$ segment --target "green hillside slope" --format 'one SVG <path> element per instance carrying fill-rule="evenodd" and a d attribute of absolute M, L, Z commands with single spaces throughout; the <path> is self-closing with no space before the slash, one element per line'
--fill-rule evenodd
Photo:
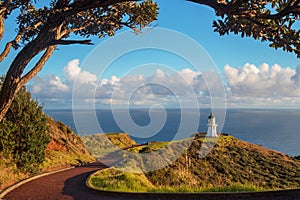
<path fill-rule="evenodd" d="M 211 144 L 213 144 L 212 139 L 207 139 L 199 138 L 194 140 L 187 151 L 182 154 L 176 161 L 165 167 L 151 172 L 144 173 L 143 177 L 136 174 L 129 175 L 128 172 L 120 173 L 113 173 L 125 168 L 128 169 L 128 165 L 135 166 L 145 166 L 149 160 L 145 159 L 139 159 L 138 161 L 130 160 L 133 156 L 125 157 L 124 163 L 117 168 L 110 169 L 112 175 L 109 180 L 103 178 L 108 171 L 103 174 L 99 172 L 92 176 L 89 182 L 94 188 L 107 189 L 122 191 L 131 191 L 168 192 L 192 192 L 215 191 L 257 191 L 283 189 L 300 188 L 300 161 L 285 154 L 265 148 L 264 147 L 239 140 L 231 136 L 222 136 L 217 142 L 213 149 L 203 158 L 199 158 L 199 148 L 206 148 Z M 152 163 L 159 163 L 159 161 L 168 159 L 168 156 L 172 156 L 176 155 L 186 141 L 177 141 L 169 144 L 175 148 L 167 148 L 166 153 L 162 154 L 160 158 L 156 157 L 152 158 Z M 139 152 L 132 149 L 127 150 L 131 152 L 151 153 L 159 150 L 159 145 L 162 149 L 166 143 L 159 144 L 155 142 L 155 147 L 151 144 L 139 147 Z M 134 183 L 127 185 L 109 187 L 109 183 L 117 183 L 122 179 L 128 180 L 128 177 L 134 177 Z M 142 180 L 137 180 L 140 176 L 143 179 L 147 178 L 149 184 L 142 187 L 138 186 L 134 189 L 132 185 L 139 185 Z M 118 174 L 115 178 L 112 174 Z"/>
<path fill-rule="evenodd" d="M 67 167 L 72 165 L 76 165 L 82 162 L 86 162 L 94 160 L 94 158 L 87 150 L 83 144 L 80 137 L 74 133 L 71 129 L 62 123 L 61 122 L 57 122 L 47 116 L 47 125 L 50 141 L 46 149 L 46 155 L 45 160 L 40 166 L 40 172 L 45 172 Z M 22 171 L 18 169 L 13 159 L 7 158 L 7 156 L 4 156 L 2 152 L 0 152 L 0 191 L 5 188 L 21 180 L 33 175 Z"/>
<path fill-rule="evenodd" d="M 259 188 L 268 189 L 287 189 L 300 187 L 300 162 L 285 154 L 278 152 L 228 136 L 219 139 L 213 150 L 208 155 L 203 158 L 197 157 L 197 152 L 200 148 L 202 144 L 202 139 L 195 140 L 192 144 L 186 155 L 181 156 L 176 162 L 162 169 L 152 172 L 146 173 L 147 178 L 156 186 L 166 186 L 179 187 L 188 186 L 193 187 L 212 188 L 229 186 L 237 184 L 253 185 Z"/>
<path fill-rule="evenodd" d="M 94 157 L 99 158 L 103 157 L 107 153 L 115 151 L 121 148 L 129 147 L 136 144 L 136 142 L 132 139 L 130 137 L 127 133 L 111 133 L 107 134 L 97 134 L 93 135 L 83 136 L 81 138 L 88 150 Z"/>

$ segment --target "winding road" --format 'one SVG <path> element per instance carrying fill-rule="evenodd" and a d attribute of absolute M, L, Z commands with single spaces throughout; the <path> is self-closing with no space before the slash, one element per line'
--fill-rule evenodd
<path fill-rule="evenodd" d="M 237 200 L 235 199 L 244 200 L 292 200 L 300 199 L 300 189 L 296 190 L 280 191 L 248 193 L 189 193 L 191 194 L 177 193 L 170 194 L 166 193 L 119 193 L 93 190 L 87 187 L 85 183 L 89 175 L 100 169 L 107 168 L 102 162 L 97 161 L 86 166 L 78 167 L 67 170 L 38 178 L 16 188 L 16 189 L 4 196 L 4 200 L 97 200 L 136 200 L 150 200 L 154 199 L 161 200 L 179 200 L 183 199 L 188 200 Z"/>
<path fill-rule="evenodd" d="M 79 167 L 57 173 L 47 176 L 45 176 L 29 182 L 17 188 L 3 198 L 9 200 L 15 199 L 13 200 L 31 200 L 29 199 L 35 200 L 60 199 L 65 200 L 78 199 L 99 199 L 99 196 L 85 186 L 85 182 L 89 175 L 97 170 L 107 167 L 98 161 L 87 166 Z"/>

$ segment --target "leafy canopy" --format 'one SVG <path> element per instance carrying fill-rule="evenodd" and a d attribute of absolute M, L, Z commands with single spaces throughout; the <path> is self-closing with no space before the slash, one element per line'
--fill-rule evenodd
<path fill-rule="evenodd" d="M 108 36 L 112 36 L 119 30 L 125 27 L 138 31 L 142 28 L 148 25 L 153 21 L 157 19 L 158 11 L 157 13 L 158 8 L 157 4 L 151 0 L 146 0 L 140 3 L 132 1 L 126 1 L 114 4 L 109 4 L 97 7 L 97 1 L 90 3 L 92 1 L 72 1 L 52 0 L 49 6 L 47 6 L 40 8 L 36 8 L 34 3 L 31 1 L 25 6 L 21 7 L 21 13 L 17 18 L 18 28 L 18 32 L 26 31 L 22 36 L 23 44 L 32 40 L 46 27 L 54 25 L 56 24 L 49 24 L 49 20 L 56 14 L 64 18 L 62 24 L 59 24 L 59 27 L 54 26 L 54 28 L 58 28 L 60 32 L 61 38 L 68 38 L 71 33 L 84 37 L 97 36 L 101 37 Z"/>
<path fill-rule="evenodd" d="M 0 0 L 0 41 L 4 33 L 5 19 L 9 17 L 16 17 L 18 27 L 17 34 L 13 40 L 7 43 L 4 49 L 0 55 L 0 63 L 9 55 L 11 48 L 19 49 L 18 53 L 11 63 L 7 72 L 0 95 L 0 121 L 2 120 L 11 104 L 16 92 L 30 80 L 40 72 L 44 65 L 52 55 L 58 45 L 83 44 L 92 44 L 90 40 L 68 40 L 71 34 L 75 34 L 81 38 L 87 38 L 91 36 L 97 36 L 101 37 L 108 36 L 112 36 L 119 30 L 125 27 L 132 29 L 137 32 L 142 28 L 148 25 L 157 18 L 158 12 L 158 7 L 156 3 L 151 0 L 145 0 L 141 2 L 120 0 L 52 0 L 51 3 L 43 3 L 44 7 L 40 7 L 35 0 L 22 1 L 18 0 L 13 2 L 9 0 Z M 41 54 L 36 64 L 24 73 L 30 62 Z M 9 15 L 14 10 L 16 10 L 16 15 Z"/>
<path fill-rule="evenodd" d="M 296 53 L 297 57 L 300 57 L 300 32 L 299 28 L 300 10 L 300 0 L 209 0 L 211 1 L 203 0 L 188 0 L 198 3 L 210 6 L 216 11 L 216 15 L 221 18 L 213 22 L 213 26 L 220 35 L 230 34 L 228 33 L 240 34 L 242 38 L 245 36 L 264 41 L 269 41 L 269 46 L 276 49 L 281 48 L 285 51 Z"/>

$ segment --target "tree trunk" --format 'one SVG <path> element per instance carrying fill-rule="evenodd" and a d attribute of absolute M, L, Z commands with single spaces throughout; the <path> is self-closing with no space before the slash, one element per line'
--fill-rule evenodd
<path fill-rule="evenodd" d="M 12 63 L 7 73 L 1 90 L 0 97 L 0 121 L 3 121 L 2 120 L 9 108 L 14 98 L 14 96 L 20 87 L 19 83 L 21 79 L 22 74 L 24 70 L 27 65 L 32 59 L 34 57 L 45 48 L 41 46 L 36 44 L 36 42 L 32 42 L 25 46 L 18 54 Z"/>
<path fill-rule="evenodd" d="M 53 41 L 60 39 L 58 35 L 57 28 L 61 24 L 63 23 L 64 19 L 61 15 L 61 13 L 57 13 L 50 18 L 46 24 L 47 24 L 41 32 L 33 41 L 29 43 L 19 52 L 10 66 L 5 78 L 0 94 L 0 122 L 1 122 L 9 108 L 14 98 L 14 96 L 17 92 L 26 82 L 32 78 L 31 76 L 25 77 L 27 80 L 22 79 L 22 75 L 26 67 L 31 60 L 37 55 L 44 50 L 50 46 L 55 48 L 55 45 L 52 45 Z M 53 51 L 46 56 L 46 61 L 50 57 Z M 40 63 L 45 64 L 45 60 Z M 39 66 L 40 70 L 43 65 Z M 35 72 L 32 73 L 35 74 Z"/>

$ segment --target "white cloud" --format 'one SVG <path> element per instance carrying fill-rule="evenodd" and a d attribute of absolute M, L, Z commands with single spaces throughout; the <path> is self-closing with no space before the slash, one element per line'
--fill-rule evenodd
<path fill-rule="evenodd" d="M 122 77 L 113 76 L 108 79 L 97 80 L 97 76 L 89 72 L 82 70 L 79 66 L 79 60 L 76 59 L 69 62 L 63 70 L 63 77 L 62 79 L 54 75 L 49 75 L 45 77 L 36 77 L 29 86 L 30 91 L 43 102 L 50 101 L 54 98 L 56 103 L 58 99 L 70 101 L 72 97 L 72 92 L 76 91 L 76 96 L 81 99 L 83 103 L 88 103 L 115 104 L 126 105 L 124 104 L 145 105 L 159 103 L 165 105 L 173 105 L 178 104 L 178 98 L 185 98 L 187 102 L 191 100 L 190 96 L 194 95 L 196 99 L 209 94 L 206 85 L 202 79 L 200 72 L 195 72 L 190 69 L 184 69 L 180 71 L 166 72 L 158 68 L 152 75 L 147 76 L 140 74 L 133 74 Z"/>
<path fill-rule="evenodd" d="M 299 100 L 300 94 L 300 65 L 295 69 L 281 67 L 280 65 L 276 64 L 271 67 L 267 64 L 263 64 L 258 67 L 252 64 L 247 63 L 243 67 L 237 68 L 227 65 L 224 68 L 224 74 L 226 78 L 228 95 L 228 102 L 230 106 L 240 106 L 269 107 L 284 106 L 289 107 L 298 106 L 300 102 Z"/>
<path fill-rule="evenodd" d="M 30 91 L 33 95 L 42 96 L 46 98 L 51 98 L 56 97 L 54 98 L 61 97 L 65 97 L 65 94 L 69 92 L 69 86 L 63 83 L 59 77 L 51 74 L 49 76 L 48 74 L 45 78 L 41 77 L 36 77 L 33 79 L 33 83 L 35 84 L 30 85 L 29 88 Z"/>
<path fill-rule="evenodd" d="M 80 98 L 83 104 L 104 104 L 123 105 L 130 104 L 138 106 L 146 106 L 158 103 L 163 105 L 178 106 L 178 99 L 184 99 L 185 105 L 192 105 L 194 96 L 200 105 L 210 105 L 211 101 L 210 95 L 220 98 L 226 92 L 228 106 L 233 107 L 259 107 L 283 105 L 300 105 L 300 65 L 296 69 L 284 68 L 276 64 L 271 67 L 267 64 L 263 64 L 259 67 L 248 63 L 238 69 L 227 64 L 224 68 L 224 81 L 226 84 L 225 91 L 221 84 L 219 75 L 214 72 L 205 72 L 201 73 L 190 69 L 184 69 L 180 71 L 166 72 L 158 68 L 152 75 L 147 76 L 140 74 L 133 74 L 122 77 L 113 76 L 109 78 L 98 80 L 96 75 L 83 70 L 79 66 L 79 60 L 71 60 L 63 70 L 63 78 L 53 75 L 48 75 L 44 77 L 36 77 L 29 86 L 30 91 L 43 102 L 53 101 L 57 104 L 59 101 L 70 104 L 74 88 L 78 98 Z"/>
<path fill-rule="evenodd" d="M 63 72 L 64 76 L 67 81 L 71 83 L 78 82 L 78 84 L 87 84 L 94 83 L 97 81 L 97 77 L 96 75 L 86 71 L 83 71 L 79 66 L 79 60 L 77 59 L 70 61 L 64 69 Z"/>
<path fill-rule="evenodd" d="M 232 67 L 228 65 L 225 66 L 224 71 L 230 90 L 233 96 L 254 97 L 274 98 L 283 97 L 300 97 L 300 89 L 298 80 L 300 76 L 300 71 L 299 66 L 296 70 L 289 68 L 283 68 L 276 64 L 271 67 L 267 64 L 263 64 L 259 67 L 246 63 L 243 67 L 237 68 Z"/>

